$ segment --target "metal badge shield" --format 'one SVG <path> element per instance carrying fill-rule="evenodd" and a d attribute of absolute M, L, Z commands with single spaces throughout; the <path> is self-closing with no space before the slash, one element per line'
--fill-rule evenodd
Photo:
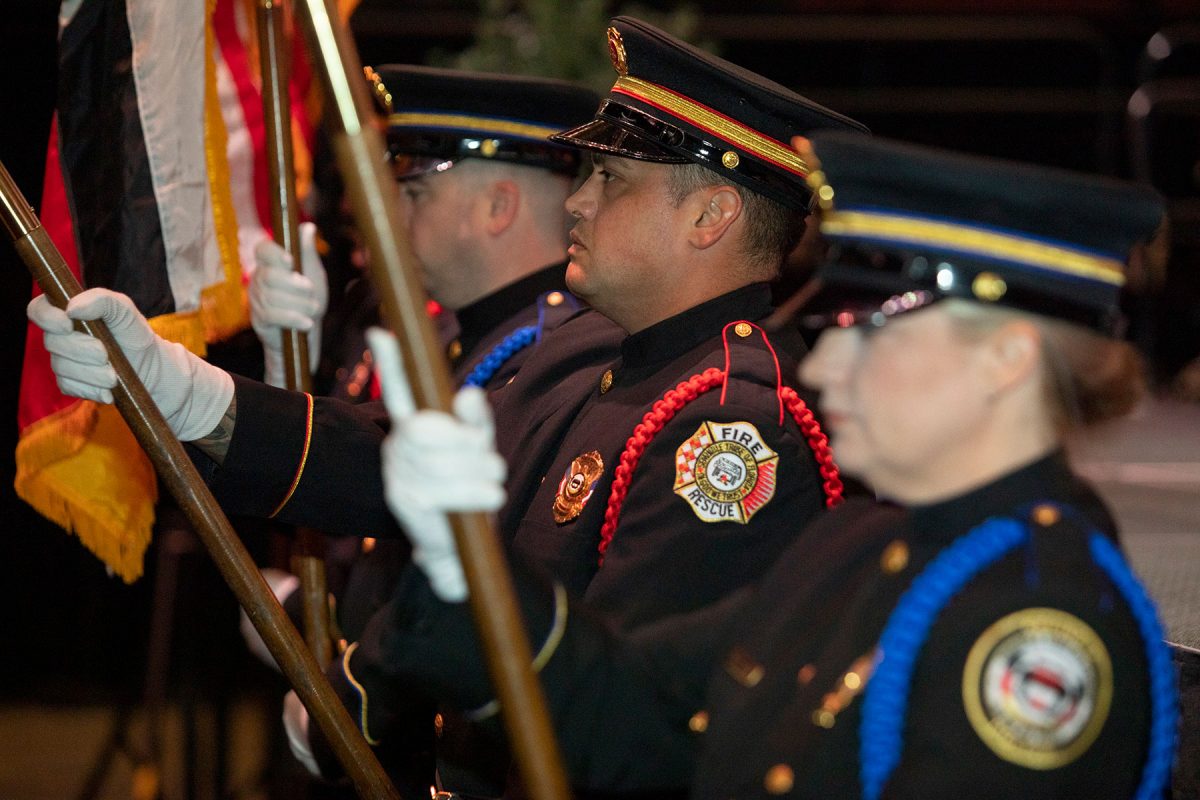
<path fill-rule="evenodd" d="M 562 524 L 577 518 L 594 492 L 595 486 L 603 473 L 604 465 L 599 451 L 594 450 L 574 458 L 560 481 L 553 505 L 553 515 L 556 523 Z"/>
<path fill-rule="evenodd" d="M 718 422 L 706 421 L 677 449 L 674 491 L 687 502 L 697 516 L 705 522 L 733 522 L 745 524 L 774 497 L 779 456 L 765 442 L 754 424 L 747 422 Z"/>
<path fill-rule="evenodd" d="M 1097 737 L 1109 713 L 1113 688 L 1111 659 L 1102 640 L 1088 624 L 1067 612 L 1050 608 L 1029 608 L 1010 614 L 990 626 L 971 647 L 964 669 L 962 690 L 967 718 L 984 743 L 1002 759 L 1031 769 L 1048 770 L 1067 765 L 1084 753 Z"/>

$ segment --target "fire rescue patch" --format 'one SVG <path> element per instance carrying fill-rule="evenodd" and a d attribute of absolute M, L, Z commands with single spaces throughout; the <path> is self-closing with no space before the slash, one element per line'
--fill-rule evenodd
<path fill-rule="evenodd" d="M 598 451 L 593 450 L 577 457 L 572 461 L 561 479 L 553 505 L 553 515 L 556 523 L 562 524 L 570 521 L 579 516 L 588 500 L 592 495 L 604 468 L 602 457 Z"/>
<path fill-rule="evenodd" d="M 1032 769 L 1049 770 L 1071 763 L 1088 749 L 1102 729 L 1110 708 L 1113 686 L 1111 659 L 1103 642 L 1091 627 L 1077 617 L 1055 608 L 1029 608 L 1006 616 L 989 627 L 972 646 L 964 668 L 962 689 L 966 713 L 972 726 L 987 746 L 1004 760 Z"/>
<path fill-rule="evenodd" d="M 748 422 L 718 422 L 706 421 L 677 449 L 674 491 L 688 503 L 699 518 L 707 523 L 729 521 L 745 524 L 773 498 L 777 479 L 778 456 L 764 441 L 755 425 Z"/>

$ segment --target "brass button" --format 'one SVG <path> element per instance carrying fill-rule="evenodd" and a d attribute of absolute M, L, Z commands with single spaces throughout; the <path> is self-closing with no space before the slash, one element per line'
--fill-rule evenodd
<path fill-rule="evenodd" d="M 740 162 L 740 156 L 734 151 L 726 151 L 722 156 L 721 160 L 723 165 L 727 168 L 732 169 L 736 168 Z"/>
<path fill-rule="evenodd" d="M 703 710 L 699 710 L 689 720 L 689 729 L 695 733 L 703 733 L 707 730 L 709 719 L 709 713 Z"/>
<path fill-rule="evenodd" d="M 1046 527 L 1056 524 L 1060 520 L 1061 515 L 1058 509 L 1054 505 L 1045 504 L 1035 507 L 1032 513 L 1033 520 L 1039 525 Z"/>
<path fill-rule="evenodd" d="M 907 567 L 910 555 L 908 545 L 903 540 L 897 539 L 888 544 L 881 555 L 880 564 L 885 573 L 892 574 L 898 573 Z"/>
<path fill-rule="evenodd" d="M 611 389 L 613 382 L 613 375 L 612 370 L 606 370 L 603 374 L 600 381 L 599 387 L 601 394 L 607 393 Z"/>
<path fill-rule="evenodd" d="M 994 273 L 985 271 L 978 274 L 972 281 L 972 292 L 978 299 L 990 302 L 995 302 L 1004 296 L 1007 291 L 1006 282 L 999 276 Z"/>
<path fill-rule="evenodd" d="M 499 141 L 495 139 L 485 139 L 480 144 L 480 153 L 483 157 L 488 158 L 495 156 L 499 148 Z"/>
<path fill-rule="evenodd" d="M 753 327 L 747 322 L 739 322 L 734 329 L 735 333 L 740 337 L 744 338 L 750 336 L 753 331 Z"/>
<path fill-rule="evenodd" d="M 817 671 L 815 665 L 811 664 L 807 664 L 798 671 L 797 677 L 797 681 L 800 686 L 806 686 L 812 681 L 815 676 Z"/>
<path fill-rule="evenodd" d="M 846 673 L 843 677 L 843 682 L 846 687 L 851 690 L 858 690 L 862 685 L 862 681 L 861 676 L 857 673 L 852 671 Z"/>
<path fill-rule="evenodd" d="M 560 305 L 564 302 L 564 295 L 558 291 L 550 292 L 546 297 L 546 304 L 554 308 Z"/>
<path fill-rule="evenodd" d="M 834 725 L 836 717 L 835 714 L 828 710 L 822 708 L 813 712 L 812 719 L 817 726 L 827 729 L 831 729 Z"/>
<path fill-rule="evenodd" d="M 454 339 L 447 347 L 447 356 L 452 360 L 458 359 L 462 354 L 462 347 L 461 343 L 458 339 Z"/>
<path fill-rule="evenodd" d="M 376 546 L 376 539 L 372 537 L 366 537 L 362 539 L 361 546 L 361 552 L 364 554 L 370 553 Z"/>
<path fill-rule="evenodd" d="M 435 736 L 440 739 L 442 737 L 444 729 L 444 720 L 442 714 L 437 713 L 433 720 Z"/>
<path fill-rule="evenodd" d="M 794 771 L 789 765 L 780 763 L 770 768 L 766 773 L 764 779 L 764 787 L 769 794 L 776 795 L 788 794 L 794 786 Z"/>
<path fill-rule="evenodd" d="M 741 648 L 736 646 L 729 652 L 724 664 L 726 672 L 745 688 L 753 688 L 761 681 L 765 673 L 765 668 Z"/>

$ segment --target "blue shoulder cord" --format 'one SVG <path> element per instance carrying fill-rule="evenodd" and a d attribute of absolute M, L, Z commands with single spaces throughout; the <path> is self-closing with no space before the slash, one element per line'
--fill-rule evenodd
<path fill-rule="evenodd" d="M 464 386 L 484 387 L 501 367 L 516 353 L 532 344 L 538 338 L 539 328 L 535 324 L 519 328 L 508 336 L 491 350 L 472 370 L 463 382 Z"/>
<path fill-rule="evenodd" d="M 484 387 L 506 362 L 518 352 L 541 339 L 545 320 L 546 298 L 550 293 L 546 293 L 538 297 L 538 324 L 519 328 L 494 347 L 471 371 L 463 382 L 464 386 Z M 578 303 L 571 293 L 560 292 L 573 309 L 578 309 Z"/>
<path fill-rule="evenodd" d="M 991 518 L 961 537 L 932 560 L 914 580 L 891 614 L 878 642 L 882 657 L 868 683 L 864 699 L 860 729 L 860 776 L 865 800 L 877 800 L 900 760 L 903 747 L 903 727 L 911 679 L 920 650 L 941 610 L 972 579 L 1013 550 L 1029 543 L 1031 536 L 1028 525 L 1013 519 Z M 1164 630 L 1153 603 L 1117 548 L 1098 531 L 1089 533 L 1089 548 L 1094 561 L 1104 570 L 1129 606 L 1146 646 L 1151 698 L 1150 740 L 1145 768 L 1135 798 L 1145 800 L 1161 797 L 1169 779 L 1176 743 L 1178 704 L 1174 672 Z"/>

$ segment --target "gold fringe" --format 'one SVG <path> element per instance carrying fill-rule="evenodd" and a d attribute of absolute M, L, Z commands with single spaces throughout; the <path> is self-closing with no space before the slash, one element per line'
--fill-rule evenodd
<path fill-rule="evenodd" d="M 144 574 L 144 554 L 150 542 L 157 491 L 153 468 L 115 407 L 82 400 L 25 428 L 17 447 L 18 468 L 14 486 L 18 495 L 44 516 L 79 538 L 82 544 L 129 584 Z"/>

